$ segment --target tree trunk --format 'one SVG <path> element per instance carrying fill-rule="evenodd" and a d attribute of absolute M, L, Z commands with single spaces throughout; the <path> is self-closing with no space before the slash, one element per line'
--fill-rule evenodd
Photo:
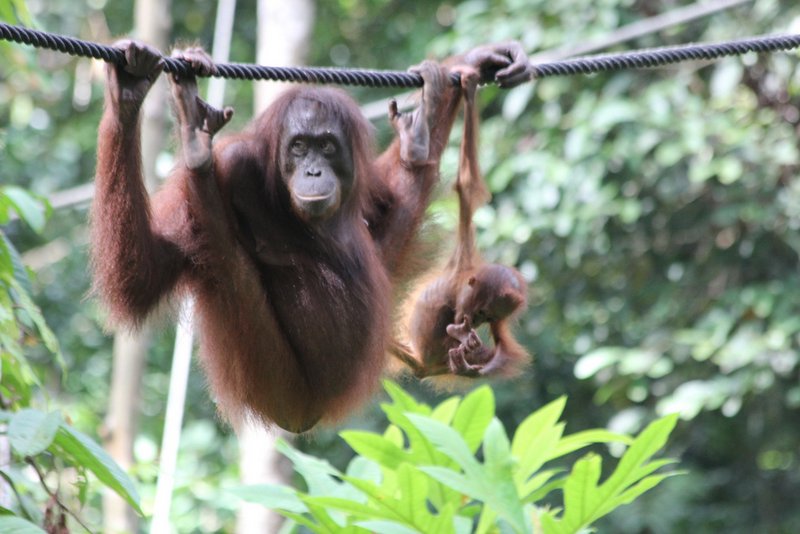
<path fill-rule="evenodd" d="M 313 0 L 258 0 L 258 26 L 259 30 L 256 60 L 259 64 L 274 66 L 296 66 L 304 64 L 313 25 L 314 11 Z M 275 449 L 275 442 L 278 437 L 288 438 L 288 434 L 277 429 L 271 432 L 246 424 L 239 430 L 240 452 L 240 470 L 242 482 L 246 484 L 271 483 L 289 484 L 291 470 L 285 459 Z M 260 505 L 243 503 L 238 511 L 237 534 L 262 533 L 276 533 L 283 522 L 278 514 Z M 284 87 L 278 82 L 257 82 L 254 95 L 254 112 L 259 115 Z"/>
<path fill-rule="evenodd" d="M 147 352 L 151 341 L 150 328 L 145 325 L 137 334 L 119 330 L 114 337 L 112 383 L 110 389 L 109 409 L 105 421 L 106 438 L 105 445 L 108 452 L 125 471 L 134 464 L 133 445 L 137 430 L 140 407 L 140 392 Z M 163 75 L 151 90 L 143 106 L 142 129 L 142 145 L 143 173 L 148 189 L 153 189 L 157 182 L 155 167 L 156 158 L 165 145 L 166 140 L 164 111 L 167 101 L 166 84 Z M 162 50 L 167 50 L 171 28 L 170 5 L 169 0 L 137 0 L 135 7 L 135 26 L 134 33 L 136 37 Z M 116 494 L 107 490 L 103 497 L 104 520 L 103 533 L 133 533 L 138 531 L 138 518 L 131 508 Z"/>
<path fill-rule="evenodd" d="M 314 15 L 314 0 L 258 0 L 258 37 L 256 60 L 258 64 L 273 66 L 300 66 L 305 64 L 308 51 L 308 44 L 313 27 Z M 256 114 L 263 111 L 285 87 L 285 83 L 270 81 L 257 81 L 254 94 L 254 110 Z"/>

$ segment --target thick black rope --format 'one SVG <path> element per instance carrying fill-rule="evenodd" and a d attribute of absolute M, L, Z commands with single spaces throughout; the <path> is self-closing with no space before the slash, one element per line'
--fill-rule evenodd
<path fill-rule="evenodd" d="M 533 65 L 533 78 L 597 73 L 618 70 L 656 67 L 689 60 L 709 60 L 752 52 L 762 53 L 789 50 L 800 47 L 800 35 L 754 37 L 715 44 L 694 44 L 586 57 Z M 405 88 L 422 87 L 423 81 L 419 74 L 397 71 L 311 67 L 270 67 L 251 64 L 218 63 L 215 76 L 236 79 L 261 80 L 367 86 L 372 87 L 398 87 Z M 98 59 L 117 64 L 125 64 L 124 53 L 118 48 L 0 22 L 0 39 L 31 45 L 35 47 L 56 50 L 67 54 Z M 192 71 L 188 63 L 171 57 L 164 57 L 164 71 L 171 73 L 187 75 Z M 453 82 L 458 84 L 458 75 L 454 75 Z"/>
<path fill-rule="evenodd" d="M 715 44 L 695 44 L 627 52 L 618 54 L 605 54 L 565 60 L 557 62 L 535 65 L 535 78 L 594 73 L 619 70 L 656 67 L 678 62 L 696 60 L 710 60 L 728 56 L 740 55 L 751 52 L 762 53 L 791 50 L 800 47 L 800 35 L 780 35 L 748 38 Z"/>

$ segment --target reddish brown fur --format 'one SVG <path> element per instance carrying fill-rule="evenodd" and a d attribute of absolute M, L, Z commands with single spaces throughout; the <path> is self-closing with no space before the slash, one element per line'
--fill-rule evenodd
<path fill-rule="evenodd" d="M 96 292 L 103 297 L 113 323 L 138 325 L 160 301 L 177 289 L 194 293 L 201 339 L 201 360 L 222 413 L 234 423 L 247 416 L 294 431 L 308 430 L 318 420 L 335 421 L 357 406 L 375 390 L 384 362 L 389 335 L 392 284 L 407 262 L 406 258 L 438 174 L 439 160 L 457 110 L 460 93 L 446 84 L 428 89 L 436 93 L 437 105 L 433 111 L 429 160 L 412 164 L 401 160 L 397 141 L 375 160 L 369 126 L 350 97 L 338 90 L 298 87 L 287 91 L 243 132 L 214 144 L 213 178 L 179 165 L 150 203 L 142 184 L 137 103 L 124 103 L 117 94 L 109 94 L 99 131 L 96 197 L 92 210 L 92 261 Z M 338 117 L 352 146 L 356 179 L 351 195 L 326 225 L 314 228 L 299 221 L 289 206 L 277 158 L 284 123 L 293 101 L 305 100 Z M 115 89 L 111 72 L 109 93 Z"/>
<path fill-rule="evenodd" d="M 519 272 L 507 266 L 486 263 L 477 250 L 472 219 L 475 209 L 488 200 L 489 195 L 480 176 L 477 155 L 478 116 L 475 101 L 478 73 L 469 68 L 461 70 L 465 104 L 465 116 L 458 177 L 455 185 L 459 196 L 459 233 L 456 248 L 443 271 L 422 284 L 411 300 L 408 328 L 412 354 L 404 359 L 413 366 L 418 377 L 446 374 L 469 376 L 495 375 L 509 377 L 518 374 L 528 362 L 529 355 L 513 336 L 509 324 L 527 305 L 526 282 Z M 494 342 L 494 347 L 484 346 L 474 328 L 487 323 Z"/>
<path fill-rule="evenodd" d="M 125 66 L 107 68 L 106 106 L 99 130 L 96 195 L 92 209 L 92 260 L 95 290 L 106 301 L 112 323 L 139 325 L 157 304 L 176 291 L 194 294 L 200 331 L 202 363 L 223 415 L 235 423 L 247 417 L 302 432 L 320 420 L 333 422 L 361 403 L 375 388 L 385 363 L 393 288 L 412 262 L 412 245 L 438 175 L 440 158 L 455 117 L 462 92 L 450 86 L 447 69 L 428 62 L 418 68 L 425 82 L 421 107 L 409 116 L 389 110 L 398 138 L 378 159 L 374 155 L 369 126 L 350 97 L 338 90 L 299 87 L 289 90 L 243 132 L 211 145 L 214 134 L 230 119 L 231 110 L 216 110 L 199 100 L 194 75 L 172 78 L 184 158 L 162 189 L 150 202 L 141 177 L 139 111 L 144 97 L 164 65 L 158 52 L 140 43 L 124 42 Z M 479 47 L 457 60 L 510 87 L 528 79 L 532 69 L 519 43 Z M 207 54 L 195 48 L 178 54 L 198 72 L 211 75 L 215 68 Z"/>

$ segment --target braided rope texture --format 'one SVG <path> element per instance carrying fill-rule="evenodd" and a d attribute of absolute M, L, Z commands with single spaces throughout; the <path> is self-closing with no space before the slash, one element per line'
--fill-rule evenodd
<path fill-rule="evenodd" d="M 784 35 L 782 36 L 768 36 L 748 38 L 715 44 L 694 44 L 637 51 L 618 54 L 609 54 L 570 59 L 558 62 L 535 65 L 535 78 L 581 74 L 589 74 L 627 69 L 651 68 L 684 61 L 709 60 L 752 52 L 763 53 L 789 50 L 800 47 L 800 35 Z"/>
<path fill-rule="evenodd" d="M 533 66 L 533 78 L 587 74 L 627 69 L 650 68 L 690 60 L 707 60 L 753 52 L 762 53 L 791 50 L 800 47 L 800 35 L 781 35 L 748 38 L 716 44 L 694 44 L 578 58 Z M 422 87 L 422 77 L 415 73 L 396 71 L 318 67 L 273 67 L 250 64 L 228 63 L 218 63 L 215 76 L 233 79 L 260 80 L 348 85 L 375 87 L 392 87 L 407 88 Z M 114 47 L 0 22 L 0 39 L 58 51 L 72 55 L 94 58 L 121 65 L 125 63 L 124 52 Z M 177 58 L 164 57 L 164 71 L 180 75 L 192 74 L 188 63 Z M 453 83 L 458 85 L 458 74 L 453 74 Z"/>

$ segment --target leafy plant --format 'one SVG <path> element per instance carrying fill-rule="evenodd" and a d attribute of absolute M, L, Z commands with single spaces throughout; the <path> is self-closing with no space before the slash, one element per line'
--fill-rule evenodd
<path fill-rule="evenodd" d="M 63 503 L 59 490 L 50 489 L 46 481 L 46 470 L 50 468 L 61 470 L 68 466 L 74 469 L 78 499 L 82 504 L 86 502 L 87 474 L 92 473 L 105 485 L 120 495 L 140 514 L 139 498 L 133 483 L 105 451 L 90 438 L 69 425 L 58 411 L 46 412 L 30 407 L 39 383 L 38 376 L 25 357 L 25 348 L 40 340 L 63 368 L 58 342 L 45 322 L 40 310 L 31 297 L 31 281 L 19 254 L 4 232 L 0 228 L 0 379 L 0 440 L 8 443 L 14 458 L 0 458 L 0 465 L 9 464 L 0 471 L 0 483 L 4 492 L 10 489 L 17 498 L 13 509 L 0 508 L 0 532 L 13 532 L 21 534 L 45 532 L 36 524 L 43 524 L 48 528 L 55 528 L 70 515 L 75 522 L 82 524 L 81 519 Z M 42 232 L 49 207 L 21 188 L 7 185 L 0 188 L 0 225 L 10 222 L 13 214 L 37 232 Z M 33 481 L 23 473 L 23 467 L 29 467 L 39 480 Z M 35 497 L 38 486 L 44 489 L 39 494 L 47 503 L 40 505 Z"/>
<path fill-rule="evenodd" d="M 518 532 L 573 533 L 582 531 L 621 505 L 627 504 L 677 471 L 655 472 L 674 461 L 652 457 L 663 447 L 678 418 L 673 415 L 654 421 L 635 438 L 598 429 L 564 435 L 565 423 L 559 421 L 567 400 L 561 397 L 529 415 L 518 427 L 511 439 L 495 414 L 494 392 L 486 385 L 463 397 L 451 397 L 434 408 L 417 402 L 397 385 L 387 381 L 385 387 L 393 402 L 381 406 L 391 423 L 384 433 L 346 430 L 339 434 L 357 454 L 343 474 L 325 461 L 300 452 L 281 441 L 279 448 L 306 482 L 306 492 L 281 485 L 257 485 L 234 489 L 238 497 L 270 507 L 291 520 L 286 530 L 302 526 L 314 532 L 376 532 L 394 534 L 418 532 L 459 533 Z M 550 463 L 595 444 L 619 443 L 628 447 L 613 471 L 600 483 L 602 464 L 601 456 L 592 451 L 575 462 L 570 471 Z M 564 495 L 561 506 L 552 506 L 557 489 Z"/>

